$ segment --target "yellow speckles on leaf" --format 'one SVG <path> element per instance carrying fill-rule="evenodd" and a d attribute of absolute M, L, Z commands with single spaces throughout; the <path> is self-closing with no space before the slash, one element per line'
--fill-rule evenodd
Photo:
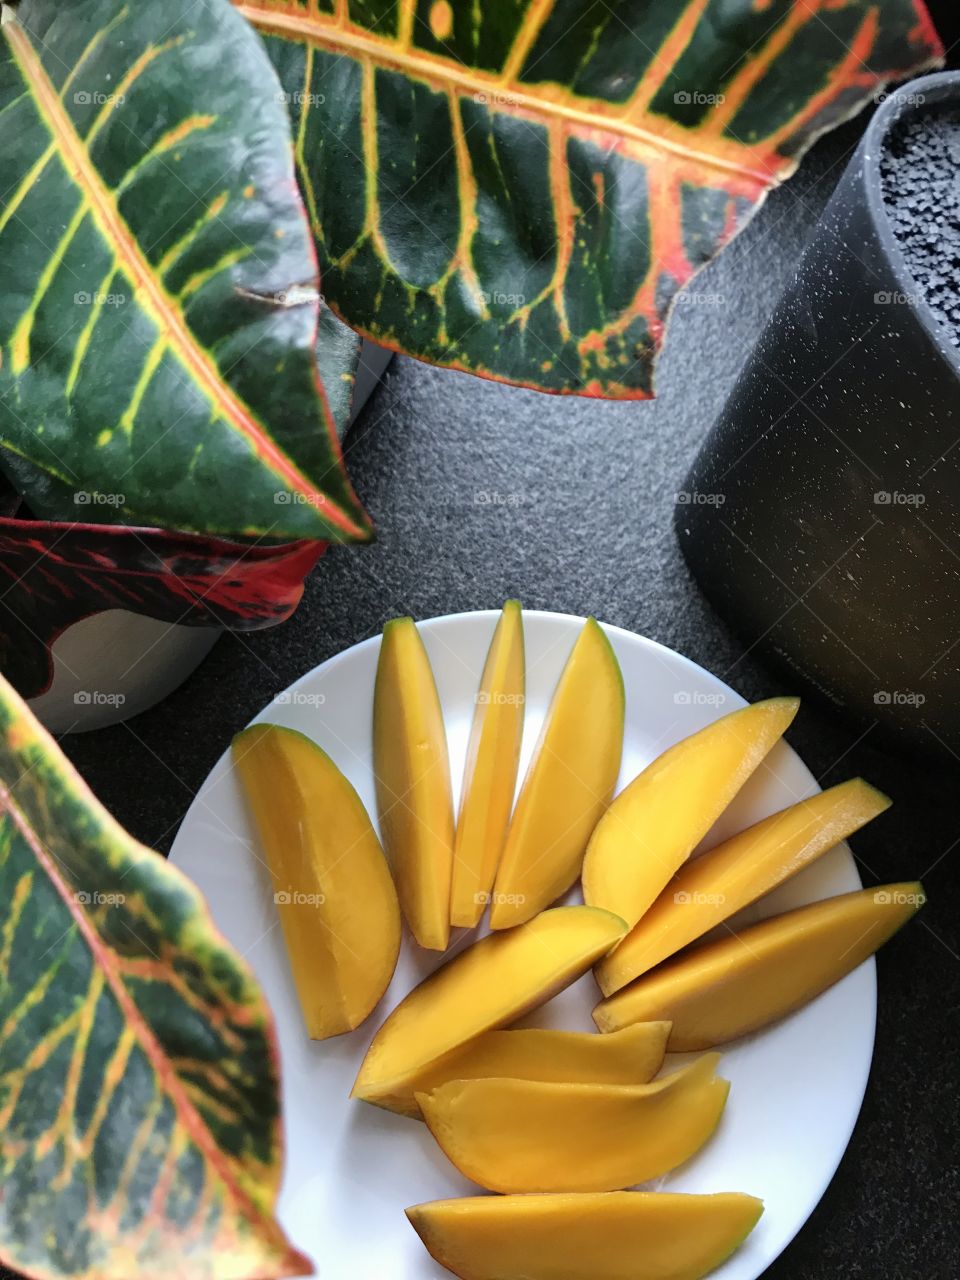
<path fill-rule="evenodd" d="M 112 429 L 106 428 L 101 430 L 97 437 L 96 443 L 99 448 L 106 446 L 110 441 L 112 439 L 113 433 Z"/>
<path fill-rule="evenodd" d="M 255 194 L 255 186 L 252 184 L 248 184 L 243 190 L 243 197 L 250 200 Z"/>
<path fill-rule="evenodd" d="M 284 238 L 286 233 L 284 228 L 277 228 L 274 233 L 276 239 L 280 240 Z"/>
<path fill-rule="evenodd" d="M 434 0 L 429 13 L 429 22 L 431 31 L 435 39 L 439 41 L 444 41 L 449 39 L 453 33 L 453 10 L 449 0 Z"/>

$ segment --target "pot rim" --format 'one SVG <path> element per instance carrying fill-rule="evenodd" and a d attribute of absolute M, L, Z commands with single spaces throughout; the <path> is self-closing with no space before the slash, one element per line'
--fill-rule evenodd
<path fill-rule="evenodd" d="M 888 138 L 895 126 L 911 116 L 927 110 L 934 104 L 952 100 L 960 109 L 960 71 L 945 71 L 922 76 L 903 84 L 890 92 L 873 116 L 866 130 L 853 163 L 859 159 L 861 167 L 860 184 L 867 212 L 890 268 L 902 293 L 910 300 L 908 305 L 944 359 L 960 378 L 960 349 L 951 342 L 947 331 L 932 311 L 918 282 L 911 272 L 899 241 L 893 230 L 883 193 L 880 169 L 881 158 L 886 151 Z"/>

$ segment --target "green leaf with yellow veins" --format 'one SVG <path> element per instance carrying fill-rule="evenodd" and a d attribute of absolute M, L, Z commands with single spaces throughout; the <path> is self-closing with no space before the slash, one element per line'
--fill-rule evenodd
<path fill-rule="evenodd" d="M 652 396 L 654 366 L 672 301 L 695 273 L 741 228 L 772 185 L 790 174 L 815 136 L 849 117 L 886 83 L 940 62 L 943 50 L 922 0 L 621 0 L 589 5 L 581 0 L 233 0 L 263 34 L 293 113 L 299 173 L 320 255 L 324 296 L 347 322 L 378 341 L 432 362 L 556 393 L 617 397 Z"/>
<path fill-rule="evenodd" d="M 0 314 L 0 440 L 23 464 L 8 464 L 38 517 L 62 518 L 62 493 L 85 489 L 124 497 L 99 512 L 102 519 L 237 538 L 367 540 L 371 528 L 347 479 L 316 357 L 320 300 L 316 254 L 295 178 L 289 118 L 278 81 L 258 37 L 225 0 L 171 0 L 150 4 L 119 0 L 23 0 L 0 35 L 0 242 L 4 304 Z"/>
<path fill-rule="evenodd" d="M 277 1054 L 271 1017 L 251 973 L 216 930 L 197 890 L 159 855 L 135 842 L 103 809 L 9 685 L 0 679 L 0 1262 L 43 1279 L 131 1280 L 135 1276 L 175 1276 L 180 1280 L 262 1280 L 310 1273 L 310 1263 L 290 1245 L 274 1217 L 281 1169 Z"/>

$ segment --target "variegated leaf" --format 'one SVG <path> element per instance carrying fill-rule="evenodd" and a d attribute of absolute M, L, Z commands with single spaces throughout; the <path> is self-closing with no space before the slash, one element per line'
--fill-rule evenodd
<path fill-rule="evenodd" d="M 553 392 L 622 397 L 651 396 L 654 361 L 673 297 L 744 223 L 771 185 L 789 174 L 813 138 L 859 109 L 885 82 L 937 63 L 943 52 L 922 0 L 503 0 L 233 0 L 264 35 L 293 112 L 299 173 L 319 250 L 325 297 L 350 324 L 383 343 L 430 361 Z"/>
<path fill-rule="evenodd" d="M 310 1263 L 289 1244 L 274 1217 L 280 1173 L 278 1073 L 272 1019 L 250 972 L 215 929 L 197 890 L 157 854 L 138 844 L 107 815 L 10 687 L 0 683 L 0 1260 L 34 1276 L 131 1280 L 138 1275 L 182 1280 L 258 1280 L 309 1273 Z"/>
<path fill-rule="evenodd" d="M 0 38 L 0 255 L 4 301 L 0 313 L 0 439 L 26 465 L 12 477 L 23 484 L 36 514 L 57 519 L 63 492 L 80 489 L 121 495 L 124 501 L 101 511 L 102 519 L 237 537 L 367 539 L 370 526 L 347 480 L 315 356 L 319 308 L 316 255 L 294 177 L 290 128 L 281 88 L 259 41 L 226 0 L 169 0 L 145 5 L 128 0 L 23 0 Z"/>

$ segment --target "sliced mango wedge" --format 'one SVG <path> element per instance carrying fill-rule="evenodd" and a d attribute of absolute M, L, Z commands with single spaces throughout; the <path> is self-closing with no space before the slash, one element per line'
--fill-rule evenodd
<path fill-rule="evenodd" d="M 409 994 L 380 1027 L 363 1062 L 351 1095 L 393 1110 L 414 1110 L 416 1082 L 426 1069 L 482 1032 L 506 1025 L 547 1000 L 582 974 L 623 936 L 626 927 L 620 919 L 603 910 L 579 906 L 553 909 L 511 932 L 491 935 L 473 944 L 435 972 Z"/>
<path fill-rule="evenodd" d="M 502 1193 L 615 1191 L 661 1176 L 690 1158 L 713 1134 L 726 1103 L 730 1084 L 714 1075 L 719 1055 L 709 1053 L 681 1070 L 648 1084 L 632 1086 L 554 1083 L 497 1078 L 451 1081 L 428 1093 L 417 1093 L 417 1102 L 438 1145 L 463 1175 L 484 1188 Z"/>
<path fill-rule="evenodd" d="M 380 830 L 395 876 L 401 907 L 416 941 L 425 948 L 445 951 L 449 940 L 449 920 L 454 832 L 449 763 L 443 716 L 431 666 L 421 638 L 412 618 L 399 618 L 388 622 L 383 631 L 374 692 L 374 762 Z"/>
<path fill-rule="evenodd" d="M 255 724 L 234 737 L 232 758 L 251 807 L 273 883 L 275 897 L 302 1011 L 311 1039 L 325 1039 L 354 1029 L 364 1021 L 385 992 L 395 969 L 401 940 L 400 909 L 385 857 L 367 814 L 353 787 L 319 746 L 298 731 L 267 724 Z"/>
<path fill-rule="evenodd" d="M 468 746 L 454 850 L 450 919 L 453 927 L 474 927 L 479 921 L 490 898 L 509 823 L 517 779 L 523 730 L 525 678 L 522 609 L 517 601 L 506 602 L 496 628 L 483 671 Z"/>
<path fill-rule="evenodd" d="M 583 865 L 583 887 L 585 902 L 618 912 L 631 927 L 637 923 L 794 719 L 799 703 L 796 698 L 775 698 L 735 711 L 669 748 L 631 782 L 604 814 L 590 840 Z"/>
<path fill-rule="evenodd" d="M 602 627 L 591 617 L 582 629 L 561 675 L 515 808 L 497 875 L 489 922 L 494 930 L 508 928 L 524 922 L 565 893 L 577 880 L 590 834 L 612 798 L 620 768 L 624 722 L 624 690 L 619 664 Z"/>
<path fill-rule="evenodd" d="M 676 1051 L 699 1050 L 721 1044 L 758 1029 L 795 1010 L 848 974 L 888 940 L 919 908 L 925 899 L 920 883 L 893 884 L 843 895 L 784 913 L 668 961 L 599 1004 L 593 1018 L 601 1031 L 616 1031 L 633 1022 L 661 1018 L 673 1021 L 667 1048 Z"/>
<path fill-rule="evenodd" d="M 763 1211 L 762 1201 L 737 1193 L 699 1195 L 616 1192 L 612 1193 L 469 1197 L 423 1204 L 407 1210 L 407 1217 L 435 1261 L 463 1280 L 657 1280 L 699 1280 L 724 1262 L 752 1231 Z"/>
<path fill-rule="evenodd" d="M 639 1023 L 611 1035 L 542 1029 L 492 1030 L 475 1037 L 462 1048 L 426 1068 L 416 1081 L 417 1091 L 429 1092 L 452 1079 L 464 1080 L 497 1077 L 556 1082 L 631 1085 L 649 1082 L 662 1066 L 670 1024 L 663 1022 L 643 1024 Z M 400 1112 L 415 1118 L 423 1118 L 415 1100 L 411 1107 L 404 1107 Z"/>
<path fill-rule="evenodd" d="M 852 779 L 778 812 L 729 839 L 684 866 L 615 951 L 596 966 L 595 975 L 603 993 L 608 996 L 803 869 L 890 806 L 890 799 L 861 779 Z"/>

